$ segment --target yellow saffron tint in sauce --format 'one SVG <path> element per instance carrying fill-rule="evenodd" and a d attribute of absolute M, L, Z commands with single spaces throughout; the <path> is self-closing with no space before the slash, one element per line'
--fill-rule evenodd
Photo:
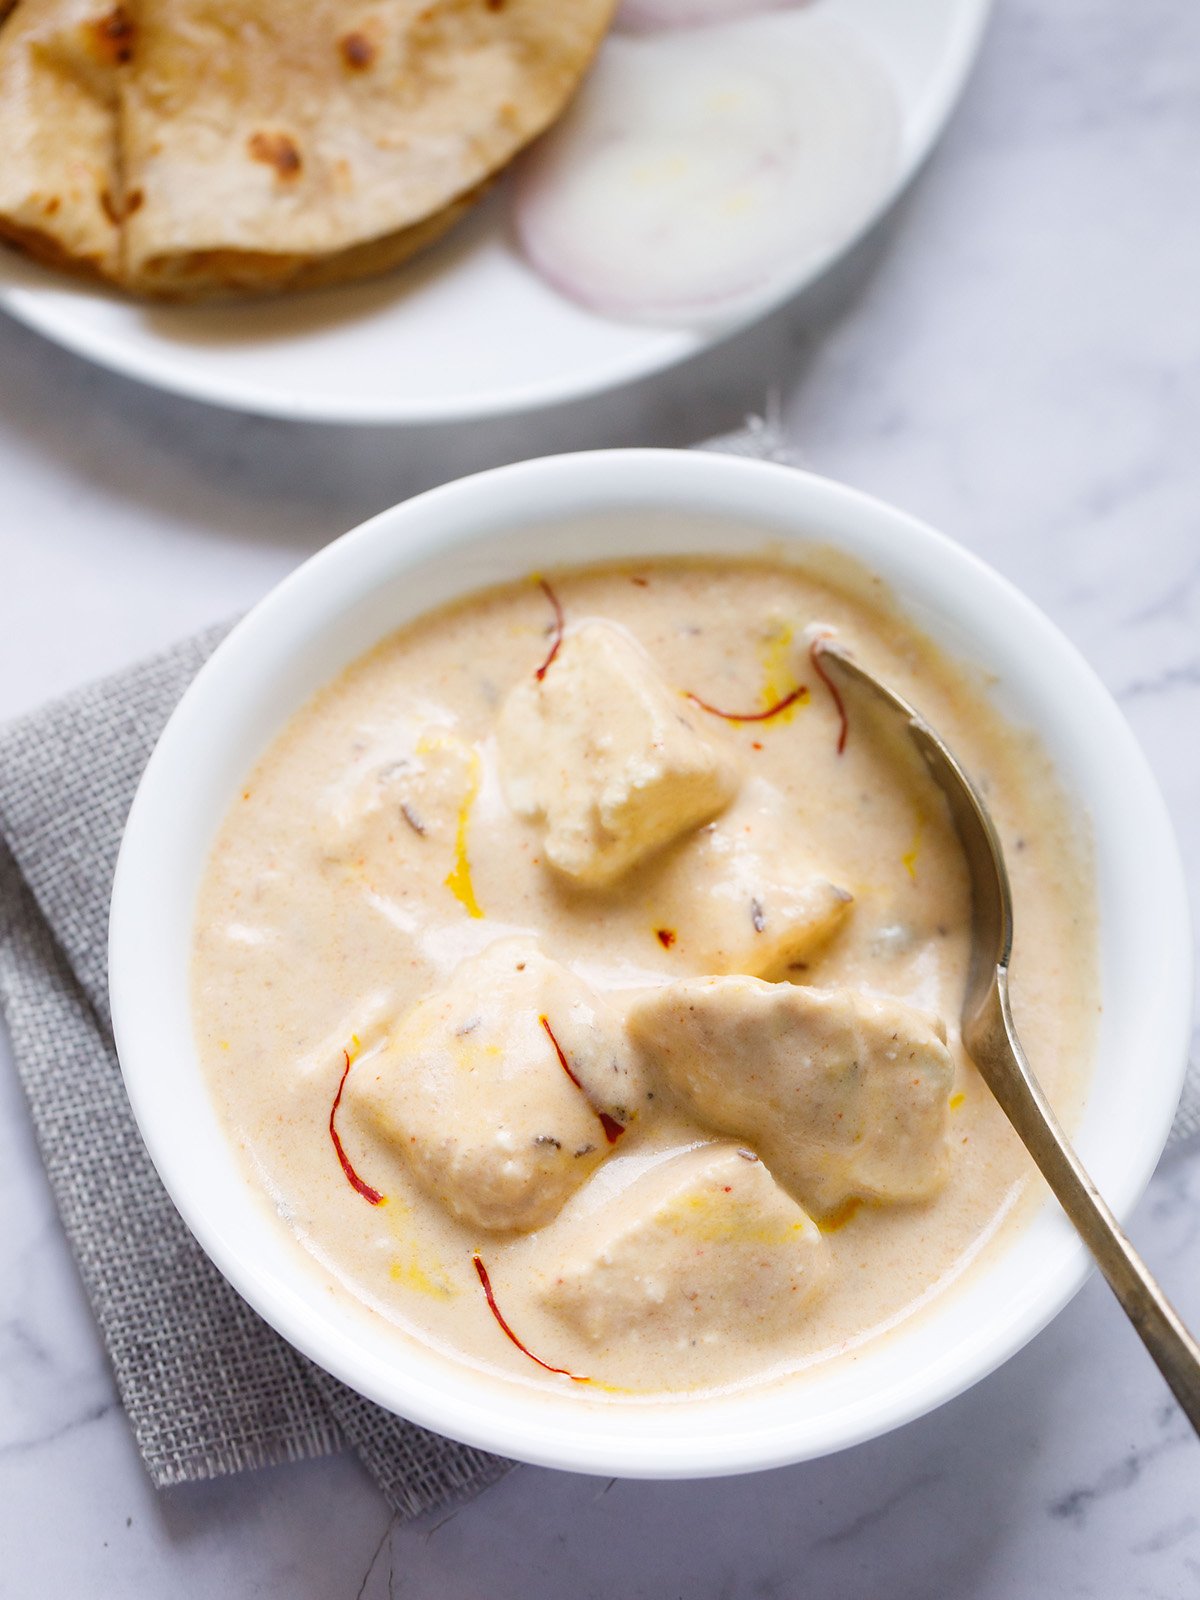
<path fill-rule="evenodd" d="M 327 1283 L 394 1327 L 396 1341 L 415 1340 L 530 1384 L 566 1387 L 604 1404 L 791 1380 L 880 1336 L 952 1288 L 974 1261 L 1002 1248 L 1036 1196 L 1027 1159 L 962 1052 L 957 1024 L 968 954 L 968 891 L 950 821 L 913 768 L 851 708 L 843 754 L 837 712 L 808 659 L 806 628 L 828 626 L 938 727 L 986 793 L 1007 852 L 1017 910 L 1013 1005 L 1030 1056 L 1060 1109 L 1070 1118 L 1086 1080 L 1098 1008 L 1096 931 L 1085 822 L 1059 791 L 1049 753 L 995 712 L 981 677 L 943 656 L 894 607 L 879 582 L 830 552 L 812 551 L 802 569 L 773 561 L 653 562 L 545 575 L 565 618 L 565 640 L 544 681 L 563 668 L 576 629 L 601 618 L 633 639 L 740 784 L 727 808 L 600 888 L 571 881 L 547 863 L 540 826 L 513 813 L 502 778 L 496 724 L 508 695 L 545 663 L 558 635 L 544 585 L 527 581 L 477 595 L 404 628 L 354 664 L 294 717 L 238 792 L 206 868 L 194 931 L 194 1028 L 213 1096 L 251 1184 Z M 744 844 L 781 875 L 817 872 L 851 898 L 826 941 L 782 974 L 792 983 L 892 995 L 943 1019 L 955 1077 L 946 1105 L 949 1178 L 933 1199 L 891 1206 L 855 1196 L 807 1222 L 782 1209 L 739 1223 L 722 1210 L 723 1183 L 663 1204 L 663 1216 L 700 1273 L 707 1253 L 737 1247 L 768 1270 L 775 1252 L 820 1230 L 824 1285 L 797 1315 L 749 1326 L 736 1301 L 705 1310 L 701 1334 L 589 1333 L 586 1315 L 563 1317 L 546 1291 L 576 1242 L 671 1157 L 719 1139 L 645 1066 L 650 1095 L 613 1135 L 586 1105 L 578 1116 L 587 1175 L 549 1220 L 530 1232 L 493 1231 L 456 1216 L 420 1183 L 403 1147 L 364 1115 L 352 1087 L 380 1061 L 411 1007 L 444 990 L 461 964 L 503 939 L 525 940 L 586 983 L 615 1015 L 650 986 L 711 973 L 713 939 L 692 912 L 701 878 Z M 454 1071 L 490 1071 L 496 1062 L 466 1014 Z M 350 1170 L 387 1203 L 369 1204 L 350 1182 L 331 1140 L 331 1108 L 349 1057 L 351 1065 L 335 1128 Z M 753 898 L 729 906 L 752 942 L 761 909 Z M 760 713 L 804 687 L 780 716 L 739 721 L 726 714 Z M 686 1297 L 687 1276 L 665 1275 L 663 1294 Z M 480 1262 L 507 1333 L 484 1293 Z"/>

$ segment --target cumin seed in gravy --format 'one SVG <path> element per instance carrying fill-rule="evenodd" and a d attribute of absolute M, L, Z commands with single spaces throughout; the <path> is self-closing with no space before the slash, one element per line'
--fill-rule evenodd
<path fill-rule="evenodd" d="M 969 942 L 966 871 L 942 801 L 910 757 L 852 709 L 847 724 L 810 647 L 829 628 L 923 711 L 983 788 L 1006 849 L 1018 921 L 1014 1007 L 1032 1062 L 1060 1107 L 1075 1104 L 1090 1055 L 1098 1000 L 1094 901 L 1085 846 L 1044 751 L 994 713 L 978 675 L 949 661 L 894 609 L 879 582 L 834 554 L 811 553 L 811 570 L 766 562 L 667 562 L 576 570 L 481 593 L 407 626 L 353 665 L 295 716 L 250 776 L 222 826 L 200 893 L 194 956 L 194 1021 L 211 1092 L 248 1177 L 323 1274 L 411 1338 L 500 1373 L 608 1399 L 729 1389 L 808 1368 L 882 1334 L 947 1288 L 981 1250 L 997 1250 L 1032 1197 L 1032 1167 L 960 1048 L 958 1021 Z"/>

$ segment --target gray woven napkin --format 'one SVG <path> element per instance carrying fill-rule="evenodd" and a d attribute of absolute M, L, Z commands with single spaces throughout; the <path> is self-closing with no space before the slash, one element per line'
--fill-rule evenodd
<path fill-rule="evenodd" d="M 109 894 L 121 832 L 141 771 L 172 707 L 226 630 L 217 628 L 116 676 L 91 685 L 0 731 L 0 1001 L 58 1209 L 110 1356 L 123 1403 L 153 1482 L 163 1486 L 353 1447 L 398 1515 L 410 1516 L 478 1490 L 504 1473 L 510 1463 L 424 1431 L 365 1401 L 304 1359 L 257 1317 L 217 1272 L 186 1229 L 162 1187 L 141 1143 L 124 1092 L 112 1040 L 107 996 L 106 943 Z M 733 453 L 790 459 L 768 425 L 758 424 L 713 445 Z M 1200 1127 L 1200 1086 L 1193 1071 L 1175 1137 Z"/>
<path fill-rule="evenodd" d="M 410 1516 L 481 1488 L 511 1464 L 420 1429 L 367 1402 L 301 1357 L 251 1310 L 212 1265 L 177 1215 L 144 1150 L 124 1093 L 112 1039 L 107 997 L 106 938 L 111 881 L 125 816 L 152 746 L 180 696 L 225 630 L 216 628 L 128 671 L 87 687 L 0 732 L 0 998 L 55 1199 L 113 1365 L 121 1398 L 154 1483 L 163 1486 L 354 1447 L 395 1511 Z"/>

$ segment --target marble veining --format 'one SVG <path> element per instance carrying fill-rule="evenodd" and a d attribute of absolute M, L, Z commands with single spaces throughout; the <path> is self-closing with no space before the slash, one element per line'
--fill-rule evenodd
<path fill-rule="evenodd" d="M 683 443 L 733 429 L 773 391 L 790 441 L 804 463 L 891 499 L 945 528 L 1023 587 L 1084 651 L 1132 721 L 1161 783 L 1181 840 L 1194 906 L 1200 907 L 1200 323 L 1197 313 L 1200 8 L 1173 0 L 1001 0 L 972 86 L 926 173 L 879 231 L 801 301 L 682 370 L 550 414 L 458 429 L 325 429 L 228 416 L 105 375 L 0 319 L 0 716 L 8 716 L 247 604 L 327 538 L 404 495 L 469 470 L 534 453 L 595 445 Z M 0 1061 L 0 1595 L 258 1595 L 285 1600 L 559 1600 L 791 1600 L 1171 1597 L 1200 1593 L 1200 1450 L 1101 1284 L 1093 1280 L 1054 1323 L 998 1372 L 931 1416 L 831 1459 L 747 1478 L 686 1484 L 602 1481 L 523 1468 L 470 1504 L 404 1526 L 348 1456 L 155 1494 L 144 1477 L 52 1206 L 15 1079 Z M 1130 1225 L 1191 1322 L 1200 1324 L 1200 1141 L 1169 1151 Z"/>
<path fill-rule="evenodd" d="M 1113 1496 L 1136 1486 L 1150 1464 L 1171 1451 L 1196 1448 L 1193 1431 L 1176 1406 L 1168 1399 L 1155 1408 L 1154 1417 L 1156 1436 L 1151 1442 L 1131 1448 L 1118 1460 L 1107 1466 L 1091 1480 L 1050 1503 L 1049 1512 L 1052 1517 L 1070 1520 L 1082 1526 L 1088 1521 L 1097 1505 Z"/>

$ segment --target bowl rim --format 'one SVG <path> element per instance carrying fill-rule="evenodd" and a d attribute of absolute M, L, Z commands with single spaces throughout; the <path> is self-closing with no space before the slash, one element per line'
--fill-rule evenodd
<path fill-rule="evenodd" d="M 425 562 L 452 567 L 456 551 L 501 548 L 520 528 L 602 512 L 654 508 L 759 524 L 768 537 L 809 537 L 793 524 L 815 523 L 824 539 L 838 523 L 864 528 L 926 595 L 969 594 L 976 610 L 984 598 L 1045 651 L 1063 677 L 1056 694 L 1082 696 L 1081 739 L 1106 743 L 1125 805 L 1132 805 L 1157 926 L 1145 926 L 1162 966 L 1152 1013 L 1146 1019 L 1156 1071 L 1144 1119 L 1131 1132 L 1105 1196 L 1123 1218 L 1139 1200 L 1166 1140 L 1186 1071 L 1192 1000 L 1190 919 L 1179 850 L 1161 794 L 1129 726 L 1091 667 L 1037 607 L 978 557 L 919 520 L 858 490 L 789 466 L 711 453 L 664 450 L 616 450 L 537 458 L 455 480 L 384 511 L 319 551 L 275 587 L 223 640 L 183 696 L 150 757 L 129 815 L 114 876 L 109 939 L 110 991 L 114 1033 L 127 1092 L 151 1159 L 186 1224 L 231 1285 L 290 1343 L 355 1390 L 400 1415 L 478 1447 L 548 1466 L 626 1476 L 689 1477 L 753 1470 L 822 1455 L 881 1434 L 946 1402 L 1017 1352 L 1073 1297 L 1091 1269 L 1085 1250 L 1061 1219 L 1048 1220 L 1054 1270 L 1039 1274 L 992 1325 L 962 1339 L 918 1383 L 846 1404 L 806 1430 L 786 1416 L 744 1427 L 646 1437 L 612 1420 L 619 1407 L 488 1405 L 509 1384 L 448 1362 L 444 1381 L 424 1355 L 385 1368 L 313 1307 L 301 1290 L 269 1278 L 238 1231 L 215 1222 L 202 1177 L 189 1168 L 188 1134 L 164 1097 L 163 1057 L 199 1073 L 193 1039 L 164 1041 L 155 1029 L 148 997 L 171 978 L 163 930 L 193 925 L 194 907 L 169 909 L 157 889 L 160 863 L 189 844 L 169 836 L 198 741 L 209 738 L 249 673 L 265 681 L 294 663 L 319 619 L 332 624 L 350 596 L 363 594 L 377 568 L 401 575 Z M 737 1402 L 688 1401 L 691 1416 L 719 1404 L 727 1421 L 737 1415 Z M 354 648 L 347 660 L 371 647 L 386 629 Z M 472 579 L 458 585 L 464 596 L 484 586 Z M 584 1419 L 608 1412 L 603 1424 Z"/>

